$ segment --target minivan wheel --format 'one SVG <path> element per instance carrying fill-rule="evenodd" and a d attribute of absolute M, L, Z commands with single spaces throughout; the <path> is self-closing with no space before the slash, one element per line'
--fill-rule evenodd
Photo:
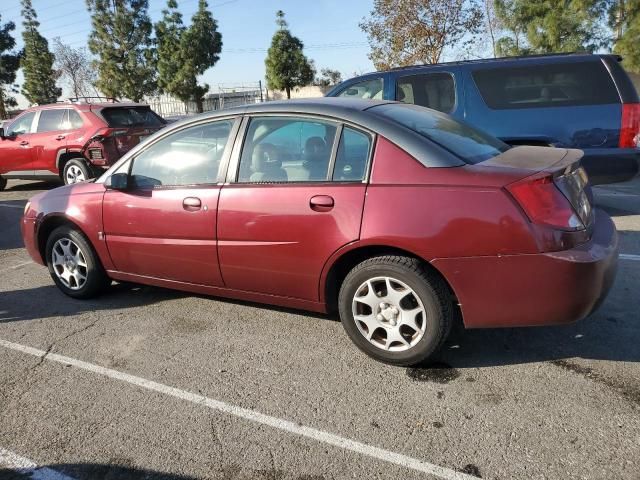
<path fill-rule="evenodd" d="M 0 191 L 4 190 L 7 184 L 7 179 L 1 176 L 0 177 Z"/>
<path fill-rule="evenodd" d="M 70 226 L 62 226 L 55 229 L 50 235 L 46 244 L 46 260 L 51 277 L 63 293 L 74 298 L 84 299 L 93 297 L 111 283 L 104 270 L 94 250 L 82 233 Z"/>
<path fill-rule="evenodd" d="M 341 286 L 338 300 L 340 317 L 344 328 L 351 339 L 360 349 L 373 358 L 393 365 L 406 366 L 416 365 L 426 360 L 439 350 L 448 335 L 453 315 L 452 303 L 446 286 L 440 278 L 425 269 L 417 259 L 399 256 L 381 256 L 363 261 L 349 272 Z"/>
<path fill-rule="evenodd" d="M 63 180 L 66 185 L 77 183 L 93 178 L 92 172 L 88 165 L 82 159 L 70 159 L 65 165 L 63 171 Z"/>

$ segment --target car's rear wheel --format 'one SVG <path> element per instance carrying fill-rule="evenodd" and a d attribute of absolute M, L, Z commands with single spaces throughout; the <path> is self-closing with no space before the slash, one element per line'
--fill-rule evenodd
<path fill-rule="evenodd" d="M 74 298 L 89 298 L 94 296 L 104 289 L 110 282 L 94 250 L 82 233 L 70 226 L 57 227 L 50 235 L 46 244 L 46 259 L 51 277 L 63 293 Z"/>
<path fill-rule="evenodd" d="M 453 315 L 452 303 L 447 287 L 441 278 L 424 268 L 417 259 L 399 256 L 383 256 L 369 259 L 359 264 L 348 273 L 341 287 L 338 301 L 341 321 L 348 335 L 360 349 L 375 359 L 395 365 L 408 366 L 423 362 L 439 350 L 449 332 Z"/>
<path fill-rule="evenodd" d="M 0 191 L 4 190 L 6 187 L 7 183 L 7 179 L 3 178 L 5 177 L 0 176 Z"/>
<path fill-rule="evenodd" d="M 92 170 L 89 167 L 82 159 L 70 159 L 65 165 L 63 171 L 63 180 L 66 185 L 85 181 L 94 177 Z"/>

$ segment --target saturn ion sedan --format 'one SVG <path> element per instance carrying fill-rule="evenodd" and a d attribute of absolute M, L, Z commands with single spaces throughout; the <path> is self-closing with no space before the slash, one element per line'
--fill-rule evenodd
<path fill-rule="evenodd" d="M 609 215 L 592 207 L 592 193 L 577 150 L 525 146 L 513 147 L 436 111 L 402 103 L 328 98 L 254 105 L 189 118 L 160 131 L 129 152 L 96 181 L 62 187 L 34 196 L 25 208 L 21 231 L 27 248 L 34 261 L 47 266 L 54 282 L 67 296 L 85 299 L 96 295 L 113 281 L 125 281 L 317 312 L 338 312 L 346 333 L 362 351 L 379 360 L 398 365 L 414 365 L 433 355 L 447 338 L 453 319 L 460 315 L 466 328 L 531 326 L 570 323 L 588 316 L 605 297 L 614 279 L 617 261 L 617 233 Z"/>

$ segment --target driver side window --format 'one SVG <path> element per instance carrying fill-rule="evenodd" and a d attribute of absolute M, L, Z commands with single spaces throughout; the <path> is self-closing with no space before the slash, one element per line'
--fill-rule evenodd
<path fill-rule="evenodd" d="M 131 170 L 131 182 L 133 186 L 140 188 L 152 188 L 156 186 L 174 186 L 216 183 L 220 164 L 233 124 L 234 120 L 225 120 L 195 126 L 183 129 L 169 135 L 146 149 L 135 158 Z"/>
<path fill-rule="evenodd" d="M 31 133 L 31 129 L 34 117 L 35 117 L 35 112 L 31 112 L 24 115 L 12 123 L 7 131 L 6 136 L 12 136 Z"/>

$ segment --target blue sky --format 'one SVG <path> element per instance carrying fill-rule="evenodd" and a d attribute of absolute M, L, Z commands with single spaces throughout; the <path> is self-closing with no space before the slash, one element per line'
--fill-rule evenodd
<path fill-rule="evenodd" d="M 372 0 L 208 0 L 209 6 L 223 36 L 223 48 L 220 61 L 203 75 L 202 80 L 210 85 L 212 91 L 217 91 L 219 83 L 229 86 L 245 83 L 253 83 L 264 79 L 264 59 L 275 29 L 275 12 L 280 9 L 284 11 L 291 31 L 303 41 L 307 57 L 314 60 L 318 69 L 328 67 L 341 71 L 344 78 L 373 70 L 373 66 L 367 56 L 369 49 L 366 36 L 357 25 L 372 8 Z M 32 0 L 41 25 L 40 32 L 52 43 L 53 38 L 60 37 L 63 42 L 77 48 L 85 46 L 90 32 L 90 21 L 84 0 Z M 2 0 L 0 11 L 2 24 L 10 20 L 16 23 L 16 38 L 19 48 L 22 44 L 20 6 L 19 0 Z M 177 0 L 186 24 L 197 8 L 198 0 Z M 167 0 L 149 0 L 149 13 L 154 23 L 158 20 Z M 25 100 L 18 96 L 24 106 Z"/>

